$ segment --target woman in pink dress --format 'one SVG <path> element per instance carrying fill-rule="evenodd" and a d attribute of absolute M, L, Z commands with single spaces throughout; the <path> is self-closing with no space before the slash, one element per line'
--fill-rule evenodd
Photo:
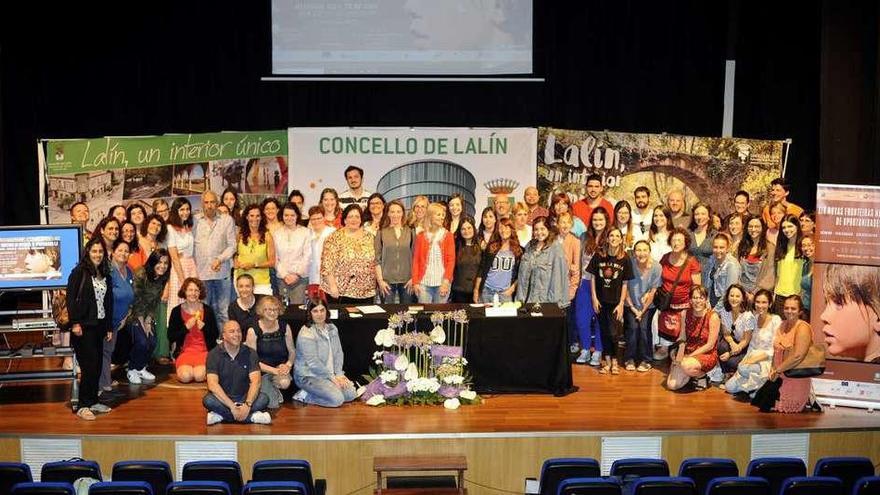
<path fill-rule="evenodd" d="M 812 343 L 812 333 L 810 325 L 800 318 L 803 308 L 800 296 L 790 295 L 783 301 L 783 310 L 784 322 L 780 325 L 774 344 L 773 365 L 769 374 L 770 382 L 780 377 L 782 381 L 779 391 L 779 397 L 773 409 L 778 412 L 789 413 L 803 412 L 810 402 L 811 388 L 811 378 L 793 378 L 785 376 L 785 372 L 799 365 L 806 355 Z"/>

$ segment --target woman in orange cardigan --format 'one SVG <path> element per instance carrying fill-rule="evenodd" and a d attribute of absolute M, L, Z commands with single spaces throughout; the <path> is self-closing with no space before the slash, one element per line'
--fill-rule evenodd
<path fill-rule="evenodd" d="M 420 303 L 445 303 L 449 297 L 455 262 L 455 247 L 453 234 L 444 228 L 446 211 L 444 207 L 437 203 L 431 203 L 428 207 L 423 231 L 418 234 L 415 240 L 412 267 L 412 287 Z"/>

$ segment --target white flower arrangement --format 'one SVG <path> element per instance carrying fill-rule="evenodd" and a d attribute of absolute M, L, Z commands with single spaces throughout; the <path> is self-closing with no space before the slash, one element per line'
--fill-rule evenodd
<path fill-rule="evenodd" d="M 385 399 L 383 395 L 377 395 L 374 395 L 367 400 L 365 404 L 372 406 L 376 406 L 386 403 Z"/>
<path fill-rule="evenodd" d="M 394 386 L 398 381 L 400 377 L 398 372 L 394 370 L 387 370 L 380 373 L 379 377 L 382 383 L 390 386 Z"/>
<path fill-rule="evenodd" d="M 458 398 L 452 398 L 444 401 L 443 406 L 444 404 L 444 408 L 451 410 L 455 410 L 459 408 L 461 404 Z"/>
<path fill-rule="evenodd" d="M 381 346 L 387 348 L 392 347 L 394 344 L 395 332 L 393 328 L 386 328 L 378 331 L 375 336 L 374 341 L 377 346 Z"/>
<path fill-rule="evenodd" d="M 476 392 L 475 392 L 471 390 L 463 390 L 459 393 L 459 397 L 466 400 L 471 401 L 475 400 L 477 396 Z"/>
<path fill-rule="evenodd" d="M 416 379 L 419 375 L 419 373 L 415 363 L 409 363 L 409 364 L 404 374 L 404 380 L 409 381 Z"/>
<path fill-rule="evenodd" d="M 409 360 L 405 354 L 400 354 L 395 360 L 394 365 L 394 369 L 400 372 L 405 372 L 410 364 Z"/>
<path fill-rule="evenodd" d="M 442 378 L 443 383 L 449 385 L 460 385 L 464 383 L 464 377 L 460 375 L 449 375 Z"/>
<path fill-rule="evenodd" d="M 440 387 L 439 381 L 435 378 L 428 378 L 420 377 L 407 382 L 407 392 L 414 393 L 426 392 L 432 394 L 437 392 Z"/>
<path fill-rule="evenodd" d="M 429 334 L 433 343 L 438 344 L 442 344 L 446 341 L 446 336 L 445 332 L 441 326 L 437 324 L 432 330 Z"/>
<path fill-rule="evenodd" d="M 374 364 L 379 365 L 381 366 L 384 362 L 383 358 L 384 356 L 384 352 L 382 351 L 377 351 L 373 353 L 372 359 Z"/>

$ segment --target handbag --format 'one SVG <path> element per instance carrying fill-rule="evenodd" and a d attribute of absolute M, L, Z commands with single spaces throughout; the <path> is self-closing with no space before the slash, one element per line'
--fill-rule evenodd
<path fill-rule="evenodd" d="M 803 358 L 795 367 L 785 371 L 784 376 L 791 378 L 805 378 L 824 375 L 826 361 L 825 357 L 826 353 L 824 344 L 818 344 L 814 343 L 809 347 L 808 351 Z"/>
<path fill-rule="evenodd" d="M 660 311 L 665 311 L 669 309 L 671 305 L 672 296 L 681 278 L 682 274 L 685 270 L 685 266 L 689 263 L 690 256 L 688 256 L 678 273 L 674 281 L 670 291 L 666 291 L 661 284 L 655 292 L 655 295 L 653 301 L 654 306 Z"/>

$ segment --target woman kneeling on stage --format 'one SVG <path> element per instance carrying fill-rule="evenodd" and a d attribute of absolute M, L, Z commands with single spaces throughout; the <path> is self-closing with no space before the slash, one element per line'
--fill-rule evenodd
<path fill-rule="evenodd" d="M 717 344 L 720 326 L 720 317 L 708 307 L 708 293 L 705 287 L 696 285 L 690 288 L 690 309 L 686 310 L 684 320 L 684 330 L 681 334 L 677 351 L 673 354 L 674 358 L 667 380 L 667 387 L 671 390 L 679 390 L 692 379 L 698 379 L 695 383 L 697 389 L 703 389 L 707 387 L 707 381 L 706 374 L 715 367 L 718 361 Z"/>
<path fill-rule="evenodd" d="M 168 329 L 168 336 L 173 348 L 177 378 L 180 383 L 201 382 L 206 381 L 206 361 L 208 352 L 216 346 L 219 334 L 214 313 L 210 306 L 201 302 L 206 294 L 205 286 L 198 278 L 188 277 L 183 281 L 177 296 L 185 300 L 171 311 Z"/>
<path fill-rule="evenodd" d="M 308 316 L 309 320 L 301 329 L 296 340 L 296 353 L 294 365 L 294 381 L 300 389 L 293 397 L 294 401 L 319 405 L 325 407 L 337 407 L 356 398 L 355 385 L 343 374 L 343 364 L 344 358 L 337 328 L 334 324 L 327 321 L 329 316 L 326 304 L 319 299 L 309 304 Z"/>

